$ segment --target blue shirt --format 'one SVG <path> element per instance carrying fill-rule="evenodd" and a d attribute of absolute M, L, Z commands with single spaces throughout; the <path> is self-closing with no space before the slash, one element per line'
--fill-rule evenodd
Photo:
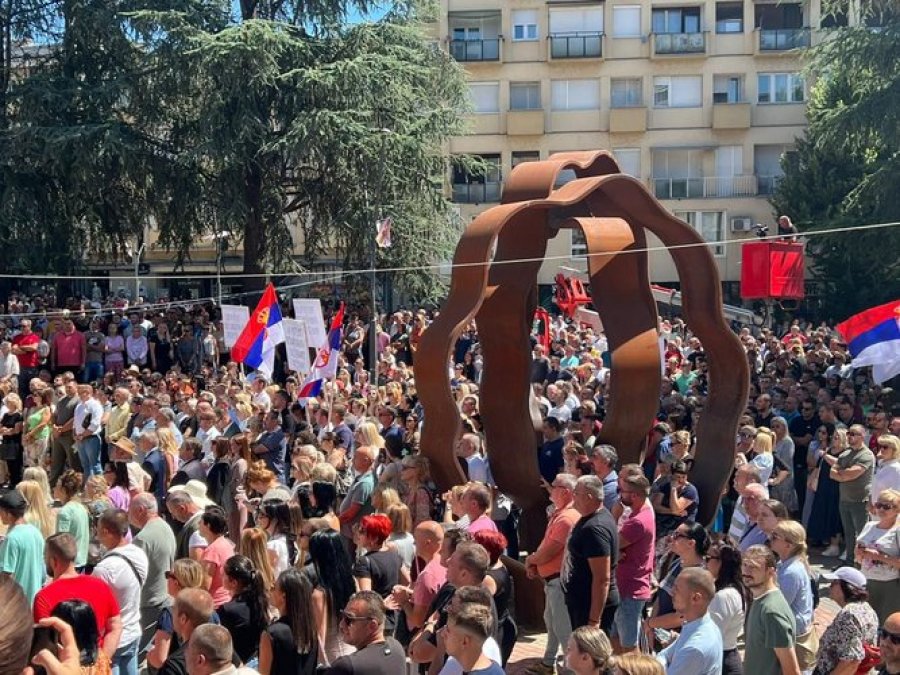
<path fill-rule="evenodd" d="M 604 495 L 604 507 L 611 510 L 615 506 L 618 501 L 618 494 L 617 473 L 614 469 L 602 480 Z"/>
<path fill-rule="evenodd" d="M 564 465 L 563 453 L 564 441 L 563 436 L 559 438 L 545 442 L 539 450 L 538 454 L 539 470 L 541 475 L 548 484 L 551 483 L 562 469 Z"/>
<path fill-rule="evenodd" d="M 785 561 L 779 562 L 777 566 L 777 578 L 779 587 L 795 617 L 796 629 L 796 635 L 801 636 L 807 633 L 812 625 L 814 612 L 813 599 L 810 576 L 801 560 L 796 556 Z"/>
<path fill-rule="evenodd" d="M 676 641 L 656 656 L 666 669 L 667 675 L 721 675 L 722 671 L 723 648 L 721 632 L 707 612 L 702 618 L 686 623 Z"/>

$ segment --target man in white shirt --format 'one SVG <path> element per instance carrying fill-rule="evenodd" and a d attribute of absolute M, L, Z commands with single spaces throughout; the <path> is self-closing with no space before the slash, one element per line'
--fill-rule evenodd
<path fill-rule="evenodd" d="M 271 407 L 271 398 L 266 391 L 267 379 L 262 375 L 258 373 L 251 383 L 252 402 L 258 405 L 266 413 Z"/>
<path fill-rule="evenodd" d="M 123 675 L 138 675 L 138 647 L 142 632 L 140 622 L 140 607 L 142 586 L 146 582 L 150 563 L 144 551 L 137 546 L 126 541 L 129 528 L 127 512 L 119 509 L 110 509 L 101 515 L 98 525 L 98 539 L 108 551 L 94 569 L 93 575 L 109 584 L 119 604 L 122 623 L 122 632 L 118 648 L 112 660 L 113 671 Z"/>
<path fill-rule="evenodd" d="M 471 433 L 463 434 L 457 444 L 457 455 L 465 460 L 467 476 L 470 481 L 475 481 L 491 486 L 494 484 L 488 461 L 481 453 L 481 439 L 477 434 Z"/>
<path fill-rule="evenodd" d="M 450 613 L 458 612 L 464 604 L 474 604 L 483 606 L 490 609 L 493 601 L 488 591 L 480 586 L 464 586 L 457 589 L 451 601 Z M 482 655 L 499 666 L 503 663 L 501 653 L 498 643 L 493 637 L 488 637 L 482 647 Z M 449 656 L 438 675 L 464 675 L 464 670 L 461 663 L 453 656 Z"/>
<path fill-rule="evenodd" d="M 93 386 L 89 384 L 84 384 L 77 387 L 79 402 L 75 407 L 73 432 L 77 447 L 79 461 L 86 476 L 102 475 L 102 468 L 100 464 L 100 436 L 102 417 L 104 413 L 102 405 L 93 397 L 94 391 Z"/>

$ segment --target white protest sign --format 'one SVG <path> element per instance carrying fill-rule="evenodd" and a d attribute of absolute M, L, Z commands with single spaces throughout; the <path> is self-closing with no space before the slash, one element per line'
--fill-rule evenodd
<path fill-rule="evenodd" d="M 282 321 L 285 338 L 288 365 L 291 370 L 306 375 L 310 370 L 310 360 L 306 326 L 303 321 L 283 317 Z"/>
<path fill-rule="evenodd" d="M 574 319 L 578 322 L 591 327 L 596 335 L 601 334 L 603 329 L 601 320 L 599 314 L 595 311 L 579 307 L 574 314 Z"/>
<path fill-rule="evenodd" d="M 320 300 L 315 299 L 294 299 L 293 303 L 295 318 L 306 324 L 306 336 L 311 347 L 318 349 L 322 347 L 326 343 L 328 339 Z"/>
<path fill-rule="evenodd" d="M 245 306 L 225 305 L 221 306 L 225 347 L 231 348 L 234 344 L 249 321 L 249 308 Z"/>

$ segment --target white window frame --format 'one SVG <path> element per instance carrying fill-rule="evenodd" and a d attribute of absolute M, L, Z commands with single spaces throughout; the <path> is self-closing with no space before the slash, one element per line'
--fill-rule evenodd
<path fill-rule="evenodd" d="M 612 29 L 611 34 L 613 38 L 621 38 L 625 39 L 642 37 L 642 22 L 641 5 L 613 5 L 612 10 Z M 623 15 L 626 11 L 630 13 L 637 11 L 637 27 L 636 31 L 628 32 L 620 32 L 620 22 L 616 19 Z"/>
<path fill-rule="evenodd" d="M 703 106 L 703 95 L 702 76 L 660 76 L 654 77 L 653 100 L 653 107 L 662 109 L 679 108 L 694 108 Z M 672 101 L 674 85 L 678 82 L 689 80 L 694 82 L 699 81 L 700 85 L 699 95 L 696 101 L 688 105 L 673 105 Z M 665 102 L 659 102 L 658 95 L 665 91 Z"/>
<path fill-rule="evenodd" d="M 706 210 L 674 210 L 673 213 L 676 217 L 686 222 L 697 231 L 706 242 L 710 243 L 709 249 L 713 256 L 720 259 L 726 255 L 727 226 L 728 220 L 726 211 Z M 704 214 L 718 214 L 717 234 L 712 240 L 704 235 L 703 226 L 703 222 Z"/>
<path fill-rule="evenodd" d="M 757 74 L 757 103 L 763 105 L 786 105 L 801 104 L 806 102 L 806 96 L 805 79 L 801 73 L 793 72 L 763 72 Z M 777 87 L 776 83 L 779 77 L 787 77 L 787 86 L 788 100 L 780 101 L 775 100 Z M 802 98 L 798 100 L 793 97 L 795 90 L 799 83 Z M 764 91 L 768 97 L 768 100 L 762 100 Z M 763 87 L 764 77 L 767 85 Z"/>
<path fill-rule="evenodd" d="M 538 10 L 532 9 L 520 9 L 511 11 L 512 33 L 512 41 L 519 42 L 535 41 L 539 40 L 538 19 Z"/>
<path fill-rule="evenodd" d="M 491 82 L 469 82 L 470 96 L 473 106 L 473 114 L 499 114 L 500 110 L 499 105 L 499 90 L 500 84 L 496 81 Z M 491 87 L 495 89 L 494 105 L 492 110 L 478 110 L 475 106 L 475 98 L 472 90 L 475 88 L 486 88 Z"/>
<path fill-rule="evenodd" d="M 524 81 L 520 82 L 510 82 L 509 111 L 524 111 L 543 110 L 542 99 L 541 85 L 540 81 Z M 518 89 L 528 89 L 529 93 L 526 96 L 528 105 L 524 107 L 513 107 L 513 88 Z M 536 91 L 536 101 L 532 101 L 532 90 Z"/>
<path fill-rule="evenodd" d="M 570 79 L 551 80 L 551 111 L 571 111 L 599 110 L 601 106 L 600 95 L 600 83 L 599 79 L 593 78 L 574 78 Z M 579 105 L 580 95 L 574 95 L 572 91 L 572 83 L 588 83 L 589 81 L 596 89 L 595 97 L 596 105 Z M 565 106 L 560 108 L 556 106 L 558 92 L 561 87 L 565 87 Z M 573 98 L 577 103 L 572 104 Z"/>
<path fill-rule="evenodd" d="M 626 78 L 612 78 L 610 85 L 610 99 L 612 108 L 621 108 L 642 107 L 644 103 L 643 100 L 643 78 L 639 77 L 628 77 Z M 628 84 L 637 82 L 637 90 L 638 102 L 634 104 L 616 105 L 614 102 L 615 93 L 614 92 L 616 83 L 623 83 Z M 625 98 L 628 99 L 629 95 L 632 91 L 632 87 L 626 87 Z"/>

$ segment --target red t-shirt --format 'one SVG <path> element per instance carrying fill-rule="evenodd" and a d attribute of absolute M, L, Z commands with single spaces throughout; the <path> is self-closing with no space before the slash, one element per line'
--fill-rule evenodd
<path fill-rule="evenodd" d="M 36 349 L 35 350 L 16 355 L 18 359 L 21 368 L 37 368 L 40 362 L 40 357 Z M 33 346 L 37 347 L 40 342 L 40 338 L 37 334 L 33 332 L 27 335 L 20 334 L 13 337 L 12 340 L 13 345 L 22 346 Z"/>
<path fill-rule="evenodd" d="M 105 636 L 107 623 L 109 619 L 120 614 L 120 607 L 108 584 L 99 578 L 85 575 L 79 575 L 74 577 L 53 581 L 38 592 L 35 598 L 33 612 L 35 622 L 50 616 L 58 604 L 67 600 L 82 600 L 91 606 L 96 616 L 100 636 Z"/>
<path fill-rule="evenodd" d="M 71 366 L 80 368 L 83 364 L 83 347 L 85 343 L 85 336 L 77 330 L 73 330 L 70 334 L 60 331 L 54 334 L 53 339 L 53 345 L 56 352 L 56 367 L 62 367 Z"/>
<path fill-rule="evenodd" d="M 655 541 L 655 516 L 652 507 L 646 502 L 640 511 L 631 514 L 621 522 L 619 529 L 620 537 L 630 544 L 621 552 L 616 569 L 616 580 L 621 598 L 648 600 L 651 596 L 651 576 L 653 568 Z"/>

